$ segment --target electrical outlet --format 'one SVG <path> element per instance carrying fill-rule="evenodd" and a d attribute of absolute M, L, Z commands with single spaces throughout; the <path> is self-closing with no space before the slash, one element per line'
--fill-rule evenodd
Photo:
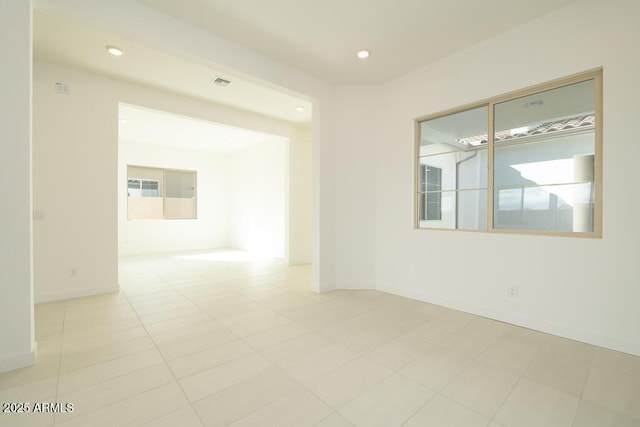
<path fill-rule="evenodd" d="M 76 278 L 79 274 L 78 269 L 74 267 L 72 267 L 69 271 L 70 275 L 72 278 Z"/>
<path fill-rule="evenodd" d="M 60 82 L 56 82 L 54 86 L 55 92 L 60 94 L 69 95 L 70 93 L 70 88 L 66 83 Z"/>
<path fill-rule="evenodd" d="M 519 293 L 519 290 L 517 286 L 510 286 L 508 289 L 508 296 L 512 298 L 517 298 Z"/>

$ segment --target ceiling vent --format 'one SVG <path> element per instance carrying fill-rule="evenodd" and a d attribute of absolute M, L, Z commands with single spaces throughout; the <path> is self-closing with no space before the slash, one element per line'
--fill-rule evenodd
<path fill-rule="evenodd" d="M 217 77 L 211 81 L 213 82 L 211 83 L 224 87 L 228 86 L 231 82 L 229 80 L 223 79 L 219 77 Z"/>

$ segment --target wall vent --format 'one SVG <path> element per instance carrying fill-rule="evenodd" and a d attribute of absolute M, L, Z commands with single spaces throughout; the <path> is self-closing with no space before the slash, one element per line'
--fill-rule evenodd
<path fill-rule="evenodd" d="M 218 77 L 212 80 L 212 83 L 224 87 L 228 86 L 231 82 L 228 80 Z"/>

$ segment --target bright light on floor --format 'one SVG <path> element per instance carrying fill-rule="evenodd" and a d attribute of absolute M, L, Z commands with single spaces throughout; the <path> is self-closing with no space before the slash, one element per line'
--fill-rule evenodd
<path fill-rule="evenodd" d="M 224 251 L 219 251 L 186 255 L 182 255 L 175 257 L 182 259 L 203 260 L 229 262 L 243 262 L 256 261 L 270 259 L 270 257 L 258 254 L 234 250 L 222 250 Z"/>

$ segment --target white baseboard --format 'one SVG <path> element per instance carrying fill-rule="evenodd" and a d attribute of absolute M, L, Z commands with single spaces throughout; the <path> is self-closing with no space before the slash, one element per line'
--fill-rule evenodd
<path fill-rule="evenodd" d="M 342 282 L 337 284 L 336 289 L 355 290 L 374 290 L 377 288 L 369 283 L 347 282 Z"/>
<path fill-rule="evenodd" d="M 23 354 L 11 356 L 6 358 L 0 359 L 0 373 L 6 372 L 30 366 L 35 364 L 37 356 L 37 343 L 33 343 L 31 351 Z"/>
<path fill-rule="evenodd" d="M 75 298 L 110 293 L 119 292 L 119 286 L 117 283 L 116 285 L 99 287 L 83 288 L 76 289 L 57 292 L 52 293 L 36 294 L 34 298 L 35 304 L 40 303 Z"/>
<path fill-rule="evenodd" d="M 507 312 L 484 307 L 471 303 L 463 303 L 459 301 L 453 301 L 433 295 L 428 295 L 416 290 L 402 290 L 395 288 L 387 288 L 381 286 L 376 289 L 381 291 L 437 305 L 507 323 L 582 342 L 634 355 L 640 356 L 640 342 L 630 341 L 626 339 L 608 335 L 595 331 L 588 331 L 545 319 L 534 318 L 515 312 Z"/>
<path fill-rule="evenodd" d="M 304 258 L 302 259 L 290 259 L 287 263 L 287 265 L 292 266 L 303 265 L 307 264 L 311 264 L 311 260 L 309 259 Z"/>

